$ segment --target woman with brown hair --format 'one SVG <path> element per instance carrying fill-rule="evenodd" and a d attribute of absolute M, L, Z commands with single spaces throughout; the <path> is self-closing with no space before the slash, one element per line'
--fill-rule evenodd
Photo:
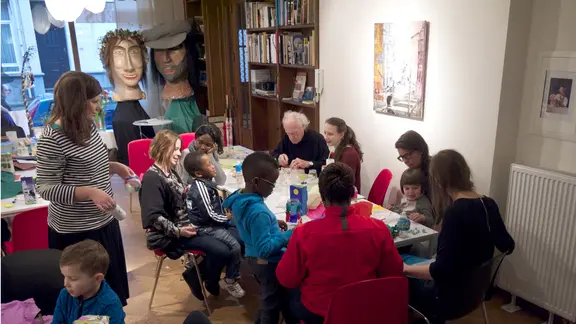
<path fill-rule="evenodd" d="M 55 86 L 54 97 L 54 107 L 43 134 L 38 143 L 37 156 L 37 184 L 39 195 L 50 202 L 48 215 L 49 237 L 49 248 L 62 250 L 68 246 L 87 239 L 95 240 L 105 247 L 110 257 L 110 265 L 105 278 L 125 306 L 129 293 L 126 266 L 122 238 L 118 221 L 110 213 L 116 207 L 111 186 L 110 175 L 117 174 L 124 179 L 134 174 L 129 168 L 119 163 L 109 161 L 107 149 L 94 124 L 94 117 L 102 108 L 100 104 L 102 89 L 96 78 L 81 72 L 67 72 L 60 77 Z"/>
<path fill-rule="evenodd" d="M 443 150 L 432 158 L 430 164 L 430 176 L 435 209 L 443 215 L 442 229 L 438 238 L 437 255 L 435 261 L 428 265 L 414 266 L 404 265 L 404 274 L 421 280 L 411 278 L 410 285 L 410 293 L 411 305 L 422 311 L 428 316 L 442 315 L 443 309 L 448 309 L 452 305 L 456 304 L 459 296 L 445 295 L 445 291 L 452 291 L 451 286 L 463 284 L 457 279 L 494 257 L 494 247 L 504 253 L 511 253 L 514 248 L 514 241 L 507 231 L 502 219 L 496 202 L 491 198 L 478 194 L 471 179 L 471 172 L 463 156 L 454 150 Z"/>
<path fill-rule="evenodd" d="M 363 159 L 363 154 L 361 147 L 356 138 L 355 133 L 352 128 L 348 126 L 344 120 L 336 117 L 333 117 L 326 120 L 324 127 L 324 134 L 327 144 L 332 147 L 335 147 L 334 156 L 334 162 L 341 162 L 349 166 L 353 171 L 355 179 L 354 184 L 359 193 L 361 189 L 361 179 L 360 177 L 361 163 Z"/>
<path fill-rule="evenodd" d="M 420 134 L 412 130 L 410 130 L 400 136 L 395 145 L 399 155 L 397 158 L 400 162 L 404 162 L 407 167 L 411 169 L 421 169 L 426 177 L 426 180 L 422 188 L 424 194 L 430 199 L 430 186 L 428 176 L 428 169 L 430 161 L 429 149 L 427 143 Z"/>
<path fill-rule="evenodd" d="M 186 202 L 186 185 L 181 179 L 175 169 L 180 159 L 182 141 L 177 134 L 169 130 L 164 130 L 157 133 L 152 142 L 150 149 L 150 156 L 155 162 L 144 175 L 140 192 L 141 215 L 143 228 L 146 229 L 147 244 L 149 249 L 160 250 L 172 259 L 177 259 L 189 250 L 199 250 L 206 253 L 205 262 L 202 262 L 204 278 L 206 282 L 206 289 L 213 295 L 218 296 L 220 275 L 224 267 L 233 256 L 228 246 L 214 237 L 209 235 L 197 236 L 196 229 L 191 223 L 188 213 Z M 190 267 L 182 275 L 196 298 L 204 300 L 199 280 L 194 267 Z M 240 240 L 238 232 L 230 227 L 229 232 L 238 240 Z"/>

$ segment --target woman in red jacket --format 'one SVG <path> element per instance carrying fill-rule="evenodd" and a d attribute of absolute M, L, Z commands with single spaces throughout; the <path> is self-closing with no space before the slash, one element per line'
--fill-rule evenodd
<path fill-rule="evenodd" d="M 341 162 L 347 164 L 352 169 L 355 179 L 354 185 L 360 193 L 361 187 L 361 180 L 360 176 L 361 164 L 363 157 L 363 153 L 352 128 L 348 126 L 344 120 L 336 117 L 333 117 L 326 120 L 324 127 L 324 135 L 328 146 L 335 147 L 334 156 L 329 158 L 333 158 L 335 162 Z"/>
<path fill-rule="evenodd" d="M 334 292 L 340 287 L 348 284 L 365 280 L 393 276 L 402 276 L 403 262 L 395 246 L 389 230 L 382 221 L 360 216 L 351 204 L 351 200 L 354 194 L 354 177 L 352 169 L 343 163 L 334 163 L 327 166 L 320 175 L 319 184 L 321 197 L 326 208 L 324 216 L 318 219 L 297 227 L 294 231 L 285 253 L 278 265 L 276 271 L 277 279 L 282 286 L 289 288 L 299 288 L 292 291 L 290 307 L 294 315 L 307 324 L 323 323 L 323 319 L 327 314 L 329 305 Z"/>

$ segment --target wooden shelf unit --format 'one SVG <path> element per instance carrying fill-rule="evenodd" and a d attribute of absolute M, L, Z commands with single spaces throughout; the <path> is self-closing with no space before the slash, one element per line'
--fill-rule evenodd
<path fill-rule="evenodd" d="M 310 36 L 314 30 L 313 56 L 315 61 L 313 65 L 249 62 L 249 79 L 252 70 L 267 69 L 271 71 L 272 77 L 276 82 L 276 97 L 265 97 L 252 94 L 252 86 L 248 87 L 249 95 L 249 105 L 252 128 L 252 149 L 256 150 L 271 151 L 276 147 L 284 135 L 284 131 L 281 123 L 284 113 L 289 110 L 302 112 L 309 118 L 310 122 L 309 128 L 318 131 L 320 126 L 319 103 L 305 104 L 292 99 L 293 85 L 297 72 L 306 72 L 306 86 L 315 86 L 315 69 L 319 68 L 319 14 L 319 0 L 307 0 L 313 7 L 313 23 L 280 26 L 264 28 L 246 28 L 248 34 L 264 33 L 275 34 L 278 38 L 281 34 L 298 32 L 305 36 Z M 278 47 L 276 61 L 280 63 L 280 49 Z M 248 84 L 252 84 L 251 78 Z"/>

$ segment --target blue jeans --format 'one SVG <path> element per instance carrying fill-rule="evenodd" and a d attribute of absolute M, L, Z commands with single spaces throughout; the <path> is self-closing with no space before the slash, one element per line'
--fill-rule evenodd
<path fill-rule="evenodd" d="M 300 289 L 296 288 L 298 289 L 293 289 L 289 290 L 288 294 L 289 298 L 290 310 L 294 315 L 297 319 L 302 321 L 306 324 L 324 324 L 324 317 L 321 316 L 310 311 L 302 304 L 301 299 L 301 294 Z"/>
<path fill-rule="evenodd" d="M 241 249 L 241 245 L 231 232 L 227 228 L 221 227 L 201 227 L 197 229 L 198 236 L 211 236 L 217 239 L 226 245 L 229 249 L 232 255 L 232 256 L 226 266 L 226 278 L 233 280 L 240 276 Z"/>

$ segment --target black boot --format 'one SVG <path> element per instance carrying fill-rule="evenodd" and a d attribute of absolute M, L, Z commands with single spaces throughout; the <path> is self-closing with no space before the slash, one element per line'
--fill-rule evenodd
<path fill-rule="evenodd" d="M 192 294 L 198 299 L 202 301 L 204 300 L 204 297 L 202 291 L 201 283 L 198 277 L 197 271 L 196 271 L 195 267 L 191 267 L 191 268 L 185 270 L 182 275 L 185 281 L 188 285 L 191 290 Z"/>

